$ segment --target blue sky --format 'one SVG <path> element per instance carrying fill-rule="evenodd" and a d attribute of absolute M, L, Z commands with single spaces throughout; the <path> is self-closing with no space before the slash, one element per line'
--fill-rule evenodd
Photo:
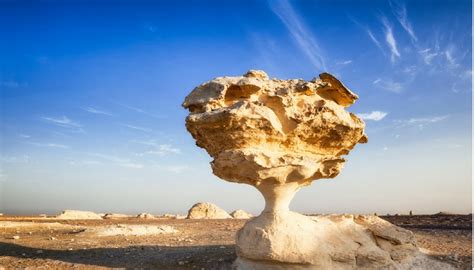
<path fill-rule="evenodd" d="M 293 210 L 316 213 L 394 213 L 399 212 L 432 213 L 440 211 L 471 212 L 471 53 L 471 1 L 285 1 L 124 1 L 113 4 L 109 1 L 1 1 L 0 6 L 0 29 L 3 38 L 0 44 L 1 140 L 0 211 L 7 213 L 53 213 L 63 209 L 81 209 L 102 212 L 121 212 L 184 213 L 194 203 L 200 201 L 214 202 L 229 211 L 240 208 L 257 213 L 263 208 L 263 199 L 253 187 L 221 181 L 211 173 L 208 153 L 196 146 L 183 125 L 187 112 L 180 107 L 185 96 L 197 85 L 218 76 L 243 74 L 250 69 L 264 69 L 271 77 L 310 79 L 327 70 L 336 76 L 361 97 L 349 110 L 366 119 L 369 143 L 357 146 L 348 157 L 345 168 L 336 179 L 317 181 L 298 193 L 292 204 Z"/>

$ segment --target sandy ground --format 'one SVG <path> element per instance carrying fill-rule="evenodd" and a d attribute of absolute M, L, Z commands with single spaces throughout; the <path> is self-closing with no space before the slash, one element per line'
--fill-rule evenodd
<path fill-rule="evenodd" d="M 43 268 L 73 268 L 77 269 L 118 268 L 193 269 L 229 269 L 236 257 L 234 245 L 234 236 L 237 230 L 245 224 L 246 220 L 220 220 L 140 219 L 132 218 L 108 220 L 59 220 L 22 217 L 0 217 L 0 269 Z M 410 229 L 415 233 L 419 246 L 439 260 L 447 262 L 460 269 L 471 269 L 472 254 L 471 237 L 471 216 L 449 215 L 451 216 L 398 216 L 382 217 L 393 223 Z M 110 233 L 110 228 L 123 234 L 124 230 L 132 233 L 146 233 L 139 236 L 133 235 L 100 236 L 96 233 L 105 229 Z M 135 225 L 147 226 L 144 231 Z M 19 235 L 19 239 L 12 238 Z"/>

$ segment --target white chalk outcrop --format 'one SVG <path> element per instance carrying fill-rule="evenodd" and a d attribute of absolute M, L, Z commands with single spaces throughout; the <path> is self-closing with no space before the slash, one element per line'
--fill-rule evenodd
<path fill-rule="evenodd" d="M 248 219 L 253 217 L 253 215 L 243 210 L 239 209 L 230 213 L 231 216 L 236 219 Z"/>
<path fill-rule="evenodd" d="M 85 229 L 82 233 L 87 234 L 93 234 L 99 236 L 146 236 L 155 235 L 176 233 L 178 232 L 174 227 L 166 225 L 159 225 L 161 226 L 153 225 L 135 225 L 117 224 L 119 225 L 99 226 Z"/>
<path fill-rule="evenodd" d="M 375 269 L 410 268 L 418 263 L 419 253 L 412 233 L 375 217 L 351 216 L 324 216 L 313 218 L 289 211 L 289 205 L 295 194 L 301 187 L 309 185 L 315 180 L 338 176 L 345 162 L 344 157 L 359 143 L 367 143 L 367 137 L 364 133 L 365 122 L 344 109 L 353 104 L 358 97 L 332 75 L 324 73 L 310 81 L 299 79 L 287 80 L 269 79 L 265 72 L 252 70 L 242 76 L 234 77 L 218 77 L 195 88 L 186 98 L 183 105 L 190 113 L 186 120 L 186 127 L 196 141 L 197 146 L 204 148 L 213 159 L 211 163 L 213 173 L 224 180 L 255 186 L 262 194 L 266 203 L 263 212 L 257 217 L 250 220 L 237 234 L 236 241 L 238 258 L 234 265 L 238 269 Z"/>
<path fill-rule="evenodd" d="M 101 215 L 98 214 L 93 212 L 88 211 L 70 210 L 64 210 L 62 213 L 56 216 L 57 219 L 61 219 L 68 220 L 66 219 L 73 220 L 78 220 L 85 219 L 83 220 L 90 219 L 102 219 Z"/>
<path fill-rule="evenodd" d="M 226 211 L 220 208 L 214 204 L 205 202 L 199 202 L 201 203 L 197 203 L 190 208 L 188 212 L 187 219 L 225 219 L 232 218 Z"/>

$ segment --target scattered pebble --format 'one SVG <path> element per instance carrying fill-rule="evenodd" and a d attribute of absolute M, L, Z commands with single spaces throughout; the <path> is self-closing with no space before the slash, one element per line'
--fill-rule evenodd
<path fill-rule="evenodd" d="M 16 240 L 20 239 L 20 236 L 16 235 L 15 235 L 11 237 L 11 239 Z"/>

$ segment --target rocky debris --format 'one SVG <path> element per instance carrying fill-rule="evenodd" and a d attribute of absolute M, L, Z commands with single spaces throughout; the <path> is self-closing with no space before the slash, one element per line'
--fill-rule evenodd
<path fill-rule="evenodd" d="M 125 214 L 109 213 L 106 214 L 101 217 L 104 219 L 116 219 L 129 218 L 130 216 Z"/>
<path fill-rule="evenodd" d="M 88 234 L 94 234 L 98 236 L 115 236 L 119 235 L 126 236 L 136 236 L 155 235 L 175 233 L 178 232 L 174 227 L 166 225 L 159 225 L 161 226 L 153 225 L 127 225 L 117 224 L 119 225 L 101 226 L 88 228 L 81 233 Z"/>
<path fill-rule="evenodd" d="M 82 220 L 97 219 L 102 219 L 102 218 L 99 214 L 92 212 L 88 211 L 70 210 L 64 210 L 62 213 L 56 216 L 56 219 L 73 220 L 79 220 L 84 219 Z"/>
<path fill-rule="evenodd" d="M 176 219 L 177 217 L 177 215 L 167 213 L 162 216 L 164 218 L 172 219 Z"/>
<path fill-rule="evenodd" d="M 232 218 L 226 211 L 220 208 L 214 204 L 206 202 L 199 202 L 201 203 L 197 203 L 190 208 L 188 212 L 187 219 L 223 219 Z"/>
<path fill-rule="evenodd" d="M 20 239 L 20 236 L 17 235 L 11 236 L 10 240 L 11 239 L 16 240 Z"/>
<path fill-rule="evenodd" d="M 234 211 L 230 214 L 233 218 L 238 219 L 248 219 L 253 217 L 253 215 L 243 210 L 239 209 Z"/>
<path fill-rule="evenodd" d="M 54 230 L 75 230 L 83 228 L 80 226 L 76 226 L 67 224 L 63 224 L 56 222 L 27 222 L 7 221 L 0 221 L 0 228 L 4 229 L 19 228 L 26 228 L 31 229 L 40 227 L 45 229 Z M 27 233 L 30 234 L 30 232 Z"/>
<path fill-rule="evenodd" d="M 441 211 L 433 215 L 443 216 L 447 216 L 456 215 L 455 213 L 445 211 Z"/>
<path fill-rule="evenodd" d="M 228 181 L 253 185 L 261 192 L 265 200 L 265 208 L 259 216 L 249 220 L 237 234 L 236 241 L 237 260 L 234 266 L 238 269 L 349 269 L 359 268 L 370 269 L 406 267 L 414 264 L 419 254 L 412 233 L 375 217 L 331 216 L 308 217 L 289 211 L 289 204 L 298 190 L 315 180 L 336 177 L 343 167 L 346 155 L 359 143 L 366 143 L 368 139 L 364 132 L 365 122 L 345 109 L 359 98 L 331 74 L 324 73 L 310 81 L 299 79 L 282 80 L 269 78 L 264 71 L 251 70 L 242 76 L 232 77 L 219 77 L 198 86 L 186 97 L 182 106 L 190 111 L 186 121 L 186 127 L 196 141 L 196 145 L 205 149 L 212 158 L 211 167 L 215 175 Z M 205 217 L 208 211 L 198 210 L 196 216 Z M 187 218 L 192 216 L 192 208 Z"/>
<path fill-rule="evenodd" d="M 136 216 L 138 218 L 149 219 L 153 219 L 156 217 L 151 214 L 147 213 L 141 213 Z"/>

